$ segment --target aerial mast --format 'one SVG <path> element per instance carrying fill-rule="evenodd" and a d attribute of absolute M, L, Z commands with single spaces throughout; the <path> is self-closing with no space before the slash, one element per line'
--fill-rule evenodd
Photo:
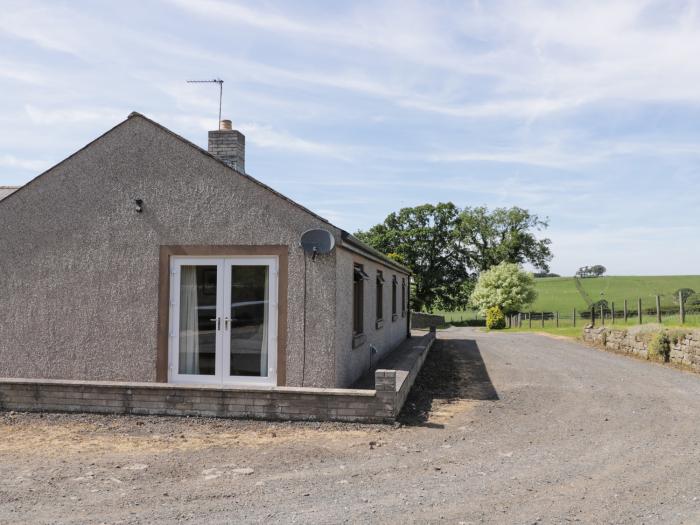
<path fill-rule="evenodd" d="M 221 130 L 221 118 L 222 102 L 223 86 L 224 80 L 216 78 L 218 79 L 206 80 L 187 80 L 186 83 L 215 83 L 219 85 L 219 91 L 220 89 L 219 98 L 219 105 L 218 122 L 217 129 Z"/>

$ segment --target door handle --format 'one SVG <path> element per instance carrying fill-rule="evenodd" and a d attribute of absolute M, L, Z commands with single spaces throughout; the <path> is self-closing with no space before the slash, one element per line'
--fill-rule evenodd
<path fill-rule="evenodd" d="M 231 320 L 227 317 L 224 320 L 224 330 L 228 330 L 229 328 L 229 324 Z"/>
<path fill-rule="evenodd" d="M 209 319 L 211 320 L 209 321 L 216 322 L 217 326 L 217 328 L 215 329 L 220 330 L 221 328 L 221 318 L 218 317 L 216 318 Z"/>

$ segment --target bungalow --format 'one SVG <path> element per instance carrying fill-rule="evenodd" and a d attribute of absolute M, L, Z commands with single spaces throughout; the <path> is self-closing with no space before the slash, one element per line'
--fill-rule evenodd
<path fill-rule="evenodd" d="M 409 270 L 245 173 L 245 137 L 224 119 L 219 130 L 210 131 L 208 152 L 139 113 L 132 113 L 127 119 L 18 190 L 4 189 L 0 202 L 0 378 L 144 383 L 265 388 L 290 387 L 348 388 L 376 362 L 410 335 L 408 314 Z M 299 244 L 304 232 L 323 229 L 334 248 L 326 253 L 311 253 Z"/>

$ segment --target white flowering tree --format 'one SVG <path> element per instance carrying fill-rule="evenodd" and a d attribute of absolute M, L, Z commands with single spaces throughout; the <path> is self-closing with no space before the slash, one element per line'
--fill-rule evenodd
<path fill-rule="evenodd" d="M 533 303 L 537 295 L 534 278 L 531 274 L 524 271 L 518 264 L 503 262 L 481 274 L 470 298 L 470 305 L 478 310 L 483 316 L 490 307 L 498 307 L 506 314 L 519 311 Z"/>

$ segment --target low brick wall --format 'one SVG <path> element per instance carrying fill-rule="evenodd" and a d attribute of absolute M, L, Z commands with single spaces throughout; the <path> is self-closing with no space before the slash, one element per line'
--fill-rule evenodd
<path fill-rule="evenodd" d="M 600 348 L 615 352 L 634 355 L 646 359 L 650 359 L 649 344 L 653 335 L 662 331 L 667 331 L 671 340 L 670 347 L 669 362 L 700 373 L 700 331 L 686 330 L 667 330 L 659 325 L 644 325 L 627 329 L 618 329 L 607 327 L 585 327 L 583 331 L 583 341 Z"/>
<path fill-rule="evenodd" d="M 423 329 L 427 328 L 440 326 L 445 324 L 444 316 L 412 311 L 411 314 L 411 328 L 416 329 Z"/>
<path fill-rule="evenodd" d="M 211 417 L 362 422 L 378 423 L 394 421 L 435 337 L 432 332 L 415 341 L 424 348 L 406 378 L 395 370 L 376 370 L 375 375 L 375 390 L 284 387 L 251 387 L 112 382 L 0 378 L 0 410 L 152 415 L 201 416 Z"/>

